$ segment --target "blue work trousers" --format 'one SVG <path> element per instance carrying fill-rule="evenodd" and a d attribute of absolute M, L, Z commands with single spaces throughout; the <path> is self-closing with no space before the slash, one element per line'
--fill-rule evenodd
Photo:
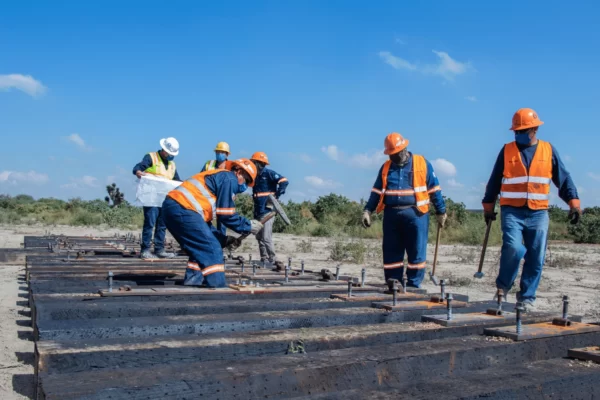
<path fill-rule="evenodd" d="M 515 207 L 503 206 L 501 210 L 501 221 L 503 236 L 499 274 L 496 281 L 497 288 L 509 291 L 513 285 L 518 273 L 521 260 L 525 259 L 520 284 L 520 290 L 517 294 L 517 301 L 530 302 L 535 301 L 537 288 L 540 282 L 545 256 L 549 223 L 549 215 L 547 210 L 532 210 L 526 207 L 519 208 Z"/>
<path fill-rule="evenodd" d="M 226 287 L 222 246 L 217 237 L 220 233 L 209 223 L 205 222 L 203 216 L 196 212 L 186 209 L 174 200 L 168 197 L 164 201 L 162 209 L 164 218 L 169 231 L 188 255 L 189 259 L 184 280 L 184 285 L 200 286 L 204 283 L 207 287 L 214 288 Z"/>
<path fill-rule="evenodd" d="M 419 288 L 425 275 L 427 245 L 429 224 L 429 214 L 421 214 L 413 207 L 406 209 L 401 209 L 386 207 L 384 211 L 383 226 L 383 255 L 385 279 L 396 279 L 402 282 L 404 271 L 404 257 L 406 252 L 408 258 L 407 273 L 407 286 Z"/>
<path fill-rule="evenodd" d="M 144 221 L 142 235 L 141 251 L 149 250 L 151 246 L 153 234 L 154 234 L 154 249 L 155 253 L 160 253 L 164 248 L 164 242 L 166 234 L 166 227 L 162 216 L 161 207 L 143 207 Z"/>

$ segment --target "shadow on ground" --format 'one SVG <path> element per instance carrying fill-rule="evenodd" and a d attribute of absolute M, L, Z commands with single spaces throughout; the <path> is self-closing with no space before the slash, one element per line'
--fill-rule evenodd
<path fill-rule="evenodd" d="M 33 399 L 34 393 L 34 374 L 18 374 L 13 376 L 12 382 L 13 386 L 13 391 L 19 394 L 28 398 L 29 399 Z"/>

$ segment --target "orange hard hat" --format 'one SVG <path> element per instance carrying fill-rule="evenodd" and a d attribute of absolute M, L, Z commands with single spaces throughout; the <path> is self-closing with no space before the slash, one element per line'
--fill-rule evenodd
<path fill-rule="evenodd" d="M 248 185 L 249 187 L 253 187 L 255 183 L 257 174 L 256 166 L 250 160 L 243 158 L 233 161 L 232 162 L 232 167 L 238 166 L 239 167 L 249 174 L 250 178 L 251 176 L 251 181 Z"/>
<path fill-rule="evenodd" d="M 261 162 L 267 165 L 269 165 L 269 163 L 267 155 L 263 152 L 255 152 L 250 159 L 251 160 L 253 160 Z"/>
<path fill-rule="evenodd" d="M 394 132 L 386 136 L 384 143 L 384 154 L 389 155 L 397 153 L 401 151 L 407 147 L 409 143 L 408 139 L 403 138 L 401 134 Z"/>
<path fill-rule="evenodd" d="M 533 109 L 529 108 L 520 108 L 514 115 L 512 119 L 512 125 L 510 129 L 514 131 L 528 129 L 542 125 L 544 123 L 539 118 L 537 114 Z"/>

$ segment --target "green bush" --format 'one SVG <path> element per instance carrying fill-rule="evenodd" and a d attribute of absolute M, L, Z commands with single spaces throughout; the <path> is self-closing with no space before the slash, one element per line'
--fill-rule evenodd
<path fill-rule="evenodd" d="M 568 232 L 573 236 L 576 243 L 581 243 L 600 244 L 600 207 L 591 207 L 585 209 L 580 222 L 576 225 L 569 225 Z"/>

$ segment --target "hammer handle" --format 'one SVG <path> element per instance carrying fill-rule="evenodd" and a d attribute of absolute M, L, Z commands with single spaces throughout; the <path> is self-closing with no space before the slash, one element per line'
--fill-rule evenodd
<path fill-rule="evenodd" d="M 485 256 L 486 251 L 490 232 L 492 223 L 491 219 L 487 224 L 487 226 L 483 244 L 478 271 L 478 274 L 482 272 Z"/>

